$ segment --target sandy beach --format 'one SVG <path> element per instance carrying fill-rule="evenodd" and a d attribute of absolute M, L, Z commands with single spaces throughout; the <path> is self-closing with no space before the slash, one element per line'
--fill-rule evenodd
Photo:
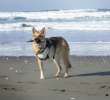
<path fill-rule="evenodd" d="M 44 67 L 45 71 L 46 80 L 40 80 L 39 77 L 39 71 L 37 66 L 35 63 L 35 58 L 33 57 L 0 57 L 0 100 L 94 100 L 110 100 L 110 58 L 109 56 L 105 57 L 98 57 L 88 56 L 84 57 L 80 56 L 71 56 L 70 59 L 73 67 L 70 71 L 70 77 L 65 79 L 66 78 L 55 79 L 54 75 L 56 71 L 56 67 L 54 65 L 51 61 L 46 62 Z"/>

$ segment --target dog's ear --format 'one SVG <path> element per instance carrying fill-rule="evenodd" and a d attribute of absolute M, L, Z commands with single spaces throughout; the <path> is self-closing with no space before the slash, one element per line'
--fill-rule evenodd
<path fill-rule="evenodd" d="M 34 26 L 32 29 L 32 33 L 38 32 L 37 31 L 35 27 Z"/>
<path fill-rule="evenodd" d="M 44 35 L 45 35 L 46 31 L 45 27 L 43 27 L 40 32 Z"/>

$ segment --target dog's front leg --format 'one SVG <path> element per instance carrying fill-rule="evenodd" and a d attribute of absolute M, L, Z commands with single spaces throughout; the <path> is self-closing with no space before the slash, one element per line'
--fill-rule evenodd
<path fill-rule="evenodd" d="M 45 79 L 44 74 L 43 63 L 38 57 L 37 60 L 40 72 L 40 79 Z"/>

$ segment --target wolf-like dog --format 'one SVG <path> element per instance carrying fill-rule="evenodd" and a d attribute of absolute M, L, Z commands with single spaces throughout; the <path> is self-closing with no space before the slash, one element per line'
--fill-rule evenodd
<path fill-rule="evenodd" d="M 44 26 L 41 30 L 37 30 L 34 26 L 32 29 L 32 47 L 34 51 L 36 56 L 36 60 L 38 64 L 40 72 L 40 79 L 45 79 L 43 66 L 43 62 L 47 60 L 48 59 L 52 59 L 55 64 L 57 68 L 57 72 L 55 76 L 58 77 L 60 76 L 62 68 L 65 68 L 64 69 L 65 73 L 64 72 L 64 77 L 68 77 L 68 72 L 69 68 L 71 68 L 72 67 L 70 62 L 69 59 L 69 46 L 66 40 L 62 37 L 54 37 L 46 38 L 45 36 L 46 32 L 46 28 Z M 61 66 L 61 62 L 63 62 L 64 67 L 63 65 L 63 67 Z"/>

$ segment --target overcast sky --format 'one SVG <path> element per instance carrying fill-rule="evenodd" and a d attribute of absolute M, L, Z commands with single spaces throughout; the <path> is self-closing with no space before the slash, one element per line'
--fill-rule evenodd
<path fill-rule="evenodd" d="M 106 8 L 110 9 L 110 0 L 0 0 L 0 11 L 34 11 L 45 10 L 60 9 L 81 9 L 96 8 Z"/>

